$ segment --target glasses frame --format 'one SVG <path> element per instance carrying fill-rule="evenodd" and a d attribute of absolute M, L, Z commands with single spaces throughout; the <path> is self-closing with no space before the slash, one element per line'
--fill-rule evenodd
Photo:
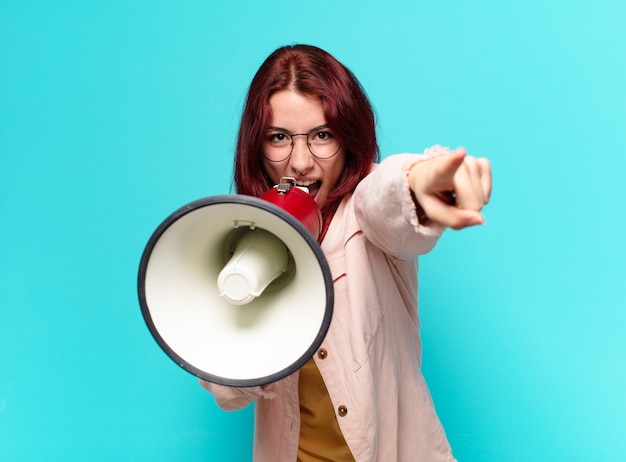
<path fill-rule="evenodd" d="M 288 155 L 283 158 L 278 160 L 272 159 L 265 155 L 265 152 L 262 153 L 263 157 L 270 162 L 278 163 L 283 162 L 291 157 L 294 148 L 295 142 L 295 137 L 300 136 L 306 136 L 306 144 L 309 151 L 311 155 L 317 159 L 322 160 L 327 160 L 332 158 L 337 155 L 341 148 L 341 143 L 339 143 L 337 149 L 334 153 L 327 157 L 321 157 L 317 155 L 312 151 L 311 146 L 312 143 L 309 141 L 309 137 L 312 133 L 320 131 L 328 127 L 324 125 L 312 129 L 307 133 L 291 133 L 286 130 L 275 128 L 274 131 L 289 137 L 291 147 Z"/>

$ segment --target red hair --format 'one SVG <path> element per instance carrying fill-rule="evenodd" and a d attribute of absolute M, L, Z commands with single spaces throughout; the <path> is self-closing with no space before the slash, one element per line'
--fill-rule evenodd
<path fill-rule="evenodd" d="M 251 82 L 242 116 L 236 150 L 234 169 L 234 182 L 238 193 L 254 196 L 259 196 L 272 186 L 265 173 L 262 162 L 262 143 L 272 117 L 269 101 L 273 94 L 282 90 L 293 90 L 301 94 L 318 99 L 322 102 L 326 123 L 341 142 L 346 162 L 344 171 L 336 186 L 329 195 L 322 210 L 324 222 L 321 241 L 342 198 L 353 192 L 359 182 L 369 173 L 372 163 L 379 161 L 379 152 L 376 138 L 374 113 L 365 92 L 352 72 L 324 50 L 308 45 L 294 45 L 279 48 L 272 53 L 261 66 Z"/>

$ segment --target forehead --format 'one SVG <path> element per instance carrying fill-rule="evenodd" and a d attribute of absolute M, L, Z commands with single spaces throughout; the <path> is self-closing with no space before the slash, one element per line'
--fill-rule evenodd
<path fill-rule="evenodd" d="M 307 131 L 313 128 L 325 124 L 325 119 L 323 105 L 319 99 L 313 98 L 296 92 L 291 90 L 284 90 L 276 93 L 271 96 L 269 101 L 272 112 L 271 126 L 283 128 L 293 132 L 298 131 Z"/>

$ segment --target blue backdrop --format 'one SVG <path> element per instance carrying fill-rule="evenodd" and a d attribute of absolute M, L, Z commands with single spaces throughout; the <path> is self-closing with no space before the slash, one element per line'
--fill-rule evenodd
<path fill-rule="evenodd" d="M 230 192 L 231 161 L 238 120 L 249 81 L 263 59 L 278 46 L 297 42 L 312 43 L 328 50 L 356 72 L 376 107 L 382 153 L 417 152 L 434 143 L 465 146 L 470 153 L 491 158 L 495 180 L 493 200 L 486 210 L 487 226 L 460 232 L 447 231 L 438 247 L 421 261 L 420 294 L 424 347 L 424 372 L 456 456 L 462 461 L 626 461 L 626 334 L 624 211 L 626 160 L 626 3 L 620 0 L 432 1 L 318 1 L 313 3 L 234 1 L 223 2 L 2 0 L 0 12 L 0 460 L 60 460 L 249 461 L 252 444 L 252 410 L 224 413 L 194 379 L 165 356 L 145 328 L 136 296 L 136 275 L 141 252 L 153 230 L 169 213 L 193 199 Z"/>

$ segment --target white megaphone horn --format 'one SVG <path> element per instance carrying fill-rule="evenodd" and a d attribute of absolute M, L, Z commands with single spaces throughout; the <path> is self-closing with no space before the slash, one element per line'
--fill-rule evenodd
<path fill-rule="evenodd" d="M 301 368 L 320 346 L 330 325 L 334 301 L 332 279 L 326 259 L 317 241 L 322 227 L 321 211 L 311 196 L 296 186 L 293 178 L 283 178 L 279 184 L 258 198 L 241 195 L 213 196 L 190 203 L 171 214 L 155 231 L 147 243 L 141 259 L 138 278 L 138 291 L 142 314 L 151 334 L 165 353 L 183 369 L 210 382 L 231 386 L 257 386 L 278 380 Z"/>

